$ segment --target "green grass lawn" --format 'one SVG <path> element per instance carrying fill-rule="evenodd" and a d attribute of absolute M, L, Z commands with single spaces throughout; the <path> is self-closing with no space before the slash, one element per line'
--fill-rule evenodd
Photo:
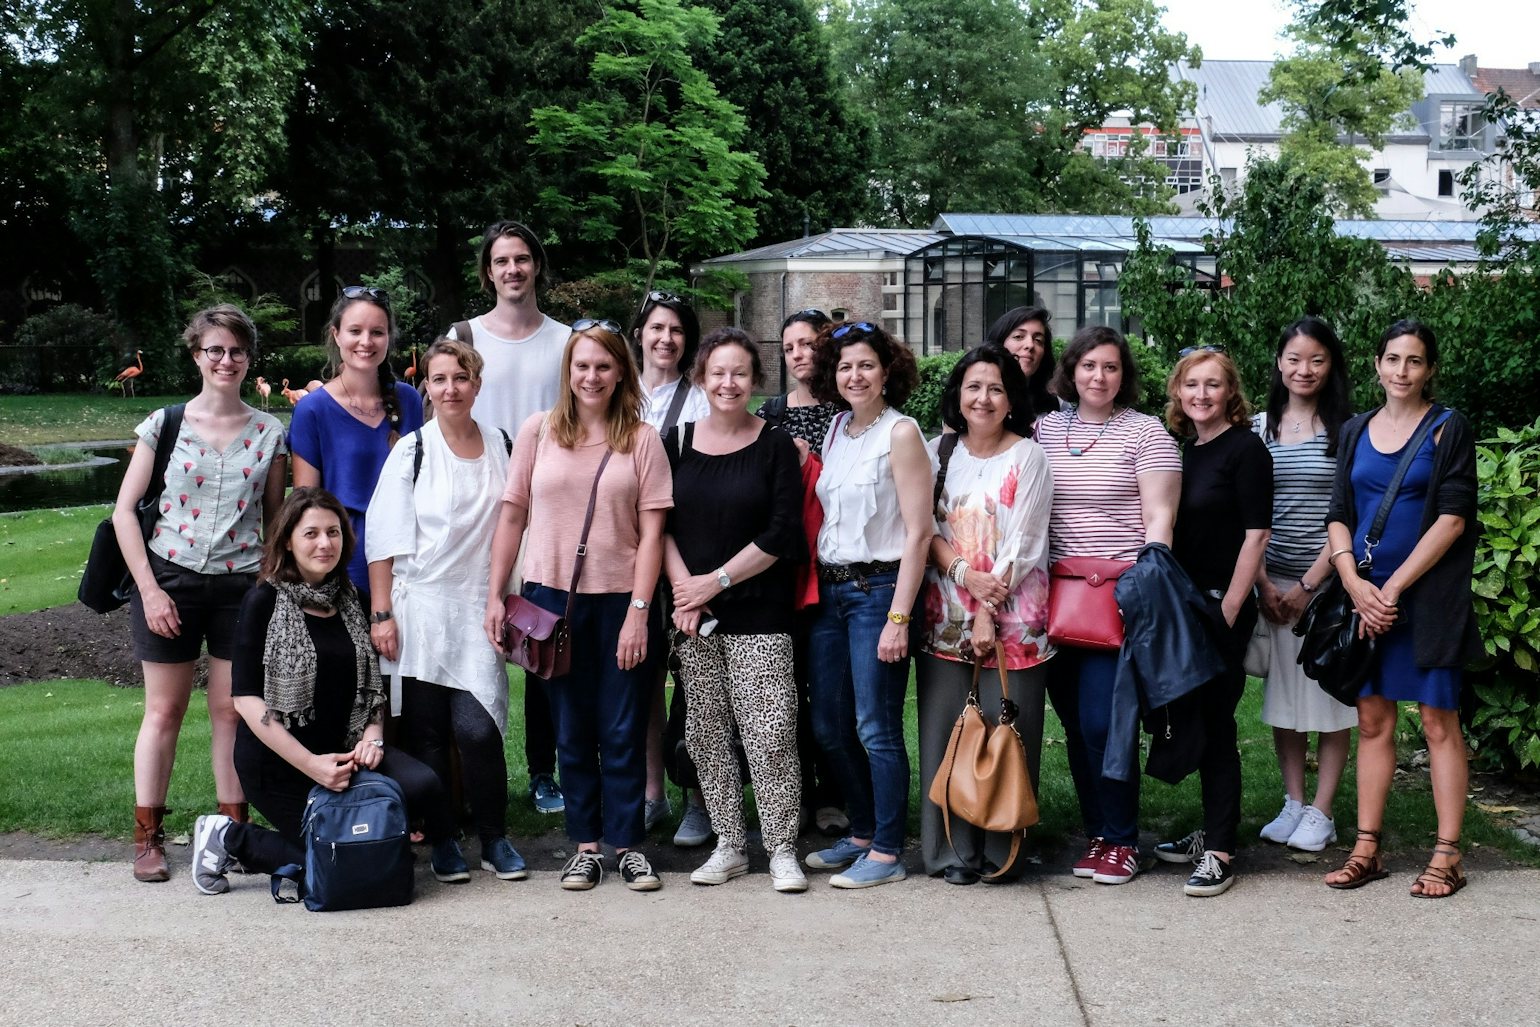
<path fill-rule="evenodd" d="M 81 574 L 97 524 L 109 513 L 109 505 L 0 514 L 0 615 L 34 611 L 74 602 Z"/>
<path fill-rule="evenodd" d="M 30 396 L 7 396 L 0 404 L 0 442 L 23 448 L 52 443 L 116 441 L 134 438 L 134 427 L 157 408 L 186 401 L 187 395 L 122 397 L 115 391 L 107 394 L 54 394 Z M 287 424 L 290 409 L 281 397 L 274 396 L 270 410 Z M 256 404 L 255 388 L 247 386 L 247 402 Z"/>

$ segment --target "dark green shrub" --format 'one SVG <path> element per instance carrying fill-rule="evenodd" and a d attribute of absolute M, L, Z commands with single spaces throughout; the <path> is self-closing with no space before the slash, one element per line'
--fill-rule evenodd
<path fill-rule="evenodd" d="M 88 308 L 73 304 L 62 304 L 28 318 L 19 328 L 13 345 L 0 349 L 0 393 L 31 393 L 57 391 L 78 391 L 93 388 L 103 376 L 108 382 L 124 367 L 119 358 L 120 328 L 111 318 Z"/>
<path fill-rule="evenodd" d="M 1469 742 L 1484 766 L 1509 770 L 1540 767 L 1540 626 L 1540 611 L 1531 586 L 1540 570 L 1540 424 L 1539 420 L 1518 432 L 1500 428 L 1495 438 L 1485 439 L 1478 446 L 1478 514 L 1483 534 L 1477 550 L 1474 574 L 1475 610 L 1488 655 L 1468 677 L 1475 703 L 1469 717 Z"/>
<path fill-rule="evenodd" d="M 903 412 L 916 420 L 927 435 L 933 435 L 940 432 L 942 428 L 940 406 L 945 385 L 953 369 L 963 355 L 960 351 L 918 358 L 919 382 L 903 408 Z"/>

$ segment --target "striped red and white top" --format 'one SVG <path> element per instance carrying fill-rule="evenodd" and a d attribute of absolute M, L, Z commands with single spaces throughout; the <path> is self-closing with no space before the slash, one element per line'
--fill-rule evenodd
<path fill-rule="evenodd" d="M 1080 421 L 1075 410 L 1049 412 L 1037 422 L 1036 437 L 1049 459 L 1053 477 L 1053 503 L 1050 527 L 1050 558 L 1091 557 L 1133 561 L 1145 540 L 1138 476 L 1151 472 L 1181 472 L 1179 446 L 1157 418 L 1124 408 L 1103 425 Z"/>

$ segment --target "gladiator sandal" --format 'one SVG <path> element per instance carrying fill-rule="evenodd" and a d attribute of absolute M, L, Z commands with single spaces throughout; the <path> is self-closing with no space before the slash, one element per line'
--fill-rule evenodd
<path fill-rule="evenodd" d="M 1326 882 L 1328 887 L 1340 890 L 1356 889 L 1368 883 L 1388 877 L 1388 872 L 1384 867 L 1379 851 L 1381 832 L 1358 828 L 1357 839 L 1372 839 L 1376 849 L 1371 855 L 1351 854 L 1336 873 L 1348 875 L 1343 879 L 1335 882 Z"/>
<path fill-rule="evenodd" d="M 1460 863 L 1459 839 L 1451 840 L 1437 837 L 1433 853 L 1457 856 L 1456 862 L 1446 867 L 1435 866 L 1430 862 L 1416 879 L 1410 891 L 1411 896 L 1435 899 L 1452 897 L 1468 884 Z M 1447 891 L 1441 893 L 1428 891 L 1430 887 L 1446 886 Z"/>

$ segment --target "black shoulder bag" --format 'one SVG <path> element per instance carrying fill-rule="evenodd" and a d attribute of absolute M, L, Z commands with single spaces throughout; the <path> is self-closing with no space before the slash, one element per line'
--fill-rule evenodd
<path fill-rule="evenodd" d="M 96 529 L 77 593 L 78 600 L 96 613 L 106 614 L 127 604 L 134 584 L 119 545 L 110 514 Z M 152 473 L 145 493 L 136 506 L 142 537 L 148 542 L 159 514 L 157 504 L 165 486 L 164 477 L 183 419 L 185 403 L 166 408 L 156 448 Z"/>
<path fill-rule="evenodd" d="M 1297 660 L 1304 672 L 1337 702 L 1351 706 L 1374 667 L 1377 653 L 1375 639 L 1360 634 L 1360 618 L 1340 576 L 1334 576 L 1311 601 L 1292 630 L 1304 640 Z M 1358 564 L 1360 576 L 1367 579 L 1372 568 L 1373 551 L 1379 543 L 1402 482 L 1412 461 L 1444 408 L 1434 403 L 1408 441 L 1373 520 L 1364 536 L 1365 556 Z"/>

